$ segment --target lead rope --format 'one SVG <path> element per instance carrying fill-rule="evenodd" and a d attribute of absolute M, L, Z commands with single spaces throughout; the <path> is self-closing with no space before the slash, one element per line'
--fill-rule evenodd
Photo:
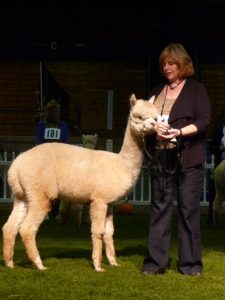
<path fill-rule="evenodd" d="M 151 154 L 148 152 L 145 141 L 143 133 L 142 135 L 143 147 L 144 151 L 149 159 L 151 160 L 152 158 Z"/>
<path fill-rule="evenodd" d="M 167 154 L 167 151 L 163 151 L 160 149 L 158 149 L 159 153 L 160 153 L 159 157 L 160 161 L 160 173 L 164 176 L 166 176 L 167 172 L 166 165 L 166 159 L 165 154 Z M 145 141 L 144 137 L 142 134 L 143 148 L 147 156 L 151 161 L 152 159 L 152 157 L 150 153 L 148 152 Z M 165 150 L 166 148 L 166 144 L 164 144 Z"/>

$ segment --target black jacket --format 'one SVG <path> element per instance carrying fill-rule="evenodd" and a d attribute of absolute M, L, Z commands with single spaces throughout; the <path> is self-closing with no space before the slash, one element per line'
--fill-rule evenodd
<path fill-rule="evenodd" d="M 192 136 L 188 136 L 182 137 L 182 144 L 180 156 L 180 161 L 183 168 L 187 168 L 192 167 L 201 163 L 205 160 L 206 142 L 206 131 L 208 127 L 210 120 L 211 113 L 210 104 L 205 87 L 200 83 L 193 79 L 187 79 L 182 90 L 181 91 L 172 108 L 170 114 L 168 121 L 171 127 L 179 129 L 193 123 L 197 127 L 198 131 L 196 135 Z M 149 98 L 154 95 L 157 97 L 162 90 L 165 85 L 160 85 L 152 90 L 150 93 Z M 148 136 L 147 139 L 147 147 L 149 152 L 151 152 L 154 146 L 154 136 Z"/>

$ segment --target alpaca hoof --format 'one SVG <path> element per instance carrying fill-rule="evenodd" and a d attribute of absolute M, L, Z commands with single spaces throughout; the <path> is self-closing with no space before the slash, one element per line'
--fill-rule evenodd
<path fill-rule="evenodd" d="M 105 272 L 105 269 L 101 268 L 100 268 L 96 271 L 99 272 Z"/>
<path fill-rule="evenodd" d="M 33 262 L 36 267 L 40 270 L 46 270 L 48 269 L 44 266 L 40 257 L 37 257 Z"/>
<path fill-rule="evenodd" d="M 48 268 L 42 265 L 43 266 L 37 266 L 38 270 L 43 271 L 48 270 Z"/>
<path fill-rule="evenodd" d="M 5 263 L 6 267 L 13 269 L 14 268 L 14 264 L 13 261 L 10 261 Z"/>
<path fill-rule="evenodd" d="M 114 256 L 113 258 L 110 259 L 109 257 L 108 260 L 111 266 L 119 266 L 119 265 L 116 260 Z"/>
<path fill-rule="evenodd" d="M 114 262 L 109 264 L 112 266 L 120 267 L 119 266 L 121 265 L 116 262 Z"/>
<path fill-rule="evenodd" d="M 105 269 L 100 267 L 95 269 L 97 273 L 98 272 L 105 272 Z"/>

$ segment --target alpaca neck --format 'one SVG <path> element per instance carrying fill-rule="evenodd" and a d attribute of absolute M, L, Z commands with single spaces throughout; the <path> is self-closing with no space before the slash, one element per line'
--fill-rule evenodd
<path fill-rule="evenodd" d="M 142 162 L 142 156 L 143 158 L 142 151 L 142 147 L 143 143 L 142 138 L 143 137 L 135 135 L 132 131 L 128 123 L 125 133 L 123 144 L 119 154 L 123 160 L 125 162 L 133 168 L 138 168 L 140 169 Z"/>

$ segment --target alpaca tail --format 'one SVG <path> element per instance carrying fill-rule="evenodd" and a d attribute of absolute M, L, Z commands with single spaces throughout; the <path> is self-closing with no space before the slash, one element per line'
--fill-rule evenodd
<path fill-rule="evenodd" d="M 8 183 L 14 199 L 16 198 L 18 199 L 22 199 L 24 195 L 24 191 L 19 178 L 19 172 L 16 166 L 16 164 L 12 164 L 8 172 Z"/>

